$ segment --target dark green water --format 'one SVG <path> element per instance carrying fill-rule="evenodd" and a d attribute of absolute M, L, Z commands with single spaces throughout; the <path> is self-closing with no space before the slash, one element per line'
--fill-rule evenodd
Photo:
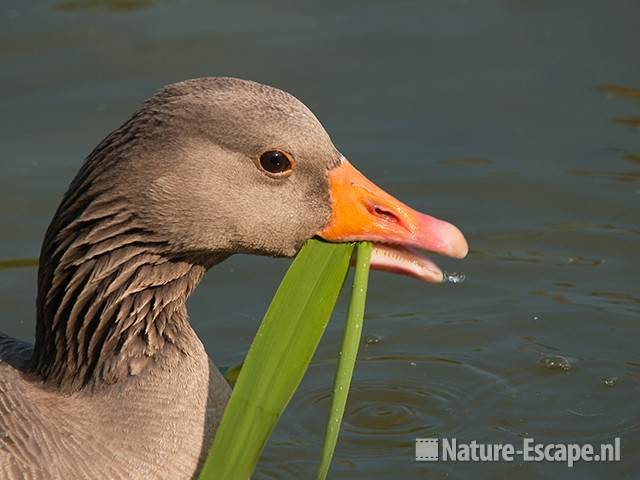
<path fill-rule="evenodd" d="M 431 286 L 387 274 L 373 273 L 364 334 L 371 338 L 362 347 L 331 478 L 570 478 L 638 478 L 640 467 L 640 291 L 640 3 L 633 1 L 576 1 L 300 2 L 215 2 L 116 0 L 37 2 L 6 0 L 0 6 L 1 103 L 0 124 L 0 279 L 1 331 L 26 339 L 32 338 L 36 268 L 27 259 L 36 257 L 47 222 L 85 155 L 157 88 L 173 81 L 206 75 L 231 75 L 265 82 L 291 91 L 313 109 L 347 157 L 377 183 L 416 208 L 454 222 L 466 233 L 472 252 L 465 262 L 438 260 L 447 270 L 463 270 L 469 279 L 459 286 Z M 222 366 L 241 361 L 288 261 L 238 256 L 212 270 L 190 302 L 191 318 L 212 357 Z M 266 450 L 256 478 L 293 479 L 312 478 L 320 452 L 345 307 L 342 302 L 304 382 Z M 605 464 L 501 463 L 431 463 L 414 461 L 414 438 L 449 437 L 493 443 L 518 442 L 527 435 L 543 442 L 602 443 L 621 436 L 622 462 Z"/>

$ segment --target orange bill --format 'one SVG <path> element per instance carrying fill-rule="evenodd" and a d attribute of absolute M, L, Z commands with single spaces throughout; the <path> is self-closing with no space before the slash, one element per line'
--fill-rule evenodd
<path fill-rule="evenodd" d="M 327 226 L 318 233 L 319 237 L 331 242 L 370 241 L 374 243 L 371 268 L 405 274 L 433 283 L 443 282 L 445 275 L 435 263 L 417 251 L 421 250 L 456 258 L 464 258 L 468 252 L 468 245 L 463 235 L 458 228 L 451 224 L 419 212 L 404 204 L 378 187 L 357 170 L 343 157 L 339 165 L 328 172 L 332 209 L 332 214 Z"/>

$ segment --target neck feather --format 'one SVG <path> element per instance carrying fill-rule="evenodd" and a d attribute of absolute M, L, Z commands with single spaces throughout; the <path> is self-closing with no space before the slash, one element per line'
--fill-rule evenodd
<path fill-rule="evenodd" d="M 83 216 L 60 233 L 50 247 L 52 254 L 44 257 L 39 273 L 38 312 L 33 368 L 44 379 L 72 389 L 94 382 L 113 383 L 124 376 L 138 373 L 168 344 L 187 354 L 184 333 L 190 329 L 185 301 L 203 275 L 205 267 L 191 261 L 172 258 L 165 253 L 166 245 L 153 239 L 152 233 L 136 228 L 134 218 L 117 209 L 107 208 L 110 212 L 105 217 L 89 219 Z"/>
<path fill-rule="evenodd" d="M 88 159 L 71 185 L 46 234 L 42 249 L 38 280 L 36 339 L 31 364 L 31 370 L 45 381 L 66 390 L 77 390 L 89 385 L 114 383 L 127 376 L 137 374 L 169 349 L 188 355 L 194 336 L 188 321 L 186 300 L 207 269 L 216 260 L 201 261 L 202 255 L 175 256 L 168 245 L 140 223 L 125 199 L 119 198 L 113 185 L 103 179 L 111 163 L 118 160 L 118 145 L 124 145 L 132 130 L 124 128 L 105 140 Z"/>

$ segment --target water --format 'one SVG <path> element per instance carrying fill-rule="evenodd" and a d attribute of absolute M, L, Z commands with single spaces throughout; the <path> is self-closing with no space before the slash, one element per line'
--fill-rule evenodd
<path fill-rule="evenodd" d="M 451 273 L 447 272 L 443 272 L 444 282 L 454 284 L 462 283 L 466 278 L 465 274 L 453 272 Z"/>
<path fill-rule="evenodd" d="M 640 63 L 638 59 L 640 3 L 633 1 L 530 2 L 526 1 L 348 2 L 284 2 L 276 6 L 262 2 L 182 2 L 131 0 L 28 2 L 5 0 L 0 7 L 1 77 L 0 156 L 0 299 L 3 331 L 25 339 L 32 339 L 36 271 L 32 263 L 51 215 L 84 156 L 146 97 L 163 84 L 191 77 L 225 74 L 254 79 L 290 90 L 309 105 L 321 119 L 344 154 L 373 180 L 411 205 L 457 224 L 465 233 L 472 249 L 466 261 L 436 259 L 448 271 L 464 271 L 468 279 L 460 285 L 429 285 L 383 273 L 372 272 L 363 343 L 330 478 L 569 478 L 638 477 L 640 444 L 640 296 L 637 271 L 640 264 Z M 288 261 L 237 256 L 210 272 L 190 303 L 192 321 L 218 365 L 231 365 L 241 361 Z M 304 381 L 265 452 L 256 478 L 309 479 L 319 459 L 346 304 L 342 301 Z M 578 464 L 572 468 L 550 463 L 415 463 L 414 438 L 445 437 L 492 442 L 519 442 L 524 435 L 548 442 L 606 442 L 622 437 L 621 464 Z"/>

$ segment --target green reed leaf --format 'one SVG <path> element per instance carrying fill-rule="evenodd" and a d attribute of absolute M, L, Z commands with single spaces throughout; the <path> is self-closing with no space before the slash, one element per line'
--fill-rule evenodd
<path fill-rule="evenodd" d="M 239 375 L 207 459 L 200 475 L 200 480 L 223 479 L 249 479 L 267 440 L 305 373 L 333 310 L 348 270 L 354 244 L 331 244 L 311 239 L 305 245 L 295 259 L 280 285 L 254 339 Z"/>
<path fill-rule="evenodd" d="M 357 244 L 356 266 L 351 298 L 346 323 L 340 357 L 338 363 L 334 384 L 333 395 L 317 479 L 324 480 L 330 467 L 344 413 L 346 403 L 362 333 L 372 247 L 370 242 L 362 242 Z"/>

